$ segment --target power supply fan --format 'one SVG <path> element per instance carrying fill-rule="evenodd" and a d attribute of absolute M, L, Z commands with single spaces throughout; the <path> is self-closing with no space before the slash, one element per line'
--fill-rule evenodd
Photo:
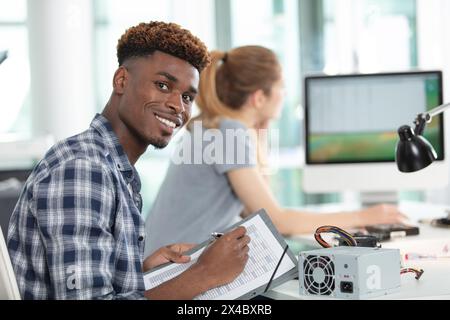
<path fill-rule="evenodd" d="M 315 295 L 329 295 L 334 292 L 335 284 L 335 270 L 333 261 L 327 256 L 319 256 L 309 255 L 305 260 L 303 264 L 304 276 L 304 286 L 308 293 Z"/>

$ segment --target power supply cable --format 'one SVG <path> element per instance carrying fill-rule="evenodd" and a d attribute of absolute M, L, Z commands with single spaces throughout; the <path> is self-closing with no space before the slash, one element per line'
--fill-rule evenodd
<path fill-rule="evenodd" d="M 351 234 L 340 228 L 335 226 L 322 226 L 318 228 L 317 228 L 315 232 L 314 236 L 316 240 L 321 246 L 325 248 L 329 248 L 332 247 L 329 243 L 324 240 L 321 236 L 322 233 L 332 233 L 336 234 L 341 237 L 348 246 L 357 246 L 357 242 Z"/>

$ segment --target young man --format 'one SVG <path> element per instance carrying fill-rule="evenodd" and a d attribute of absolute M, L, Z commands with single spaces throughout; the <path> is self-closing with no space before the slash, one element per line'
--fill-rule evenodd
<path fill-rule="evenodd" d="M 178 244 L 161 248 L 144 260 L 143 255 L 145 232 L 141 212 L 140 181 L 134 165 L 150 144 L 158 148 L 166 147 L 176 129 L 184 125 L 190 118 L 192 104 L 196 94 L 201 70 L 210 62 L 205 45 L 188 31 L 170 23 L 152 22 L 129 28 L 119 41 L 117 48 L 119 67 L 113 76 L 113 92 L 102 114 L 96 115 L 87 131 L 56 144 L 37 165 L 27 181 L 11 219 L 8 234 L 8 247 L 21 294 L 24 299 L 136 299 L 143 298 L 166 299 L 190 299 L 211 288 L 230 282 L 242 272 L 247 260 L 249 239 L 244 228 L 238 228 L 215 241 L 196 263 L 181 275 L 151 290 L 145 291 L 142 272 L 168 261 L 183 263 L 190 259 L 182 253 L 193 246 L 185 244 Z M 177 201 L 177 190 L 173 190 L 174 201 Z"/>

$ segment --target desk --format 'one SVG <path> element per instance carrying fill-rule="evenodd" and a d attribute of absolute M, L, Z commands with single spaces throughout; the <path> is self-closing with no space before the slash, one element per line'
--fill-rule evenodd
<path fill-rule="evenodd" d="M 416 280 L 413 274 L 401 275 L 401 288 L 398 293 L 377 297 L 373 299 L 380 300 L 403 299 L 450 299 L 450 258 L 442 258 L 435 260 L 416 260 L 405 263 L 405 266 L 413 266 L 424 269 L 424 273 L 420 280 Z M 411 250 L 419 250 L 418 245 L 427 248 L 426 246 L 438 243 L 450 242 L 450 229 L 438 228 L 423 224 L 419 224 L 420 230 L 420 235 L 396 239 L 392 241 L 382 243 L 382 248 L 398 248 L 403 252 L 407 252 Z M 409 216 L 412 222 L 416 222 L 420 219 L 427 218 L 436 218 L 446 216 L 445 210 L 449 207 L 415 202 L 404 202 L 399 205 L 402 212 Z M 265 294 L 267 298 L 286 300 L 310 300 L 325 299 L 312 296 L 300 296 L 299 290 L 298 280 L 291 280 L 271 290 Z M 300 236 L 292 238 L 308 243 L 314 241 L 312 236 Z M 331 206 L 325 206 L 326 211 L 330 210 Z"/>

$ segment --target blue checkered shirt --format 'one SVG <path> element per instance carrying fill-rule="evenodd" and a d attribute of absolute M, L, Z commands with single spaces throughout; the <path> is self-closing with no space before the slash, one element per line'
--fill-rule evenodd
<path fill-rule="evenodd" d="M 131 165 L 108 120 L 97 113 L 87 131 L 56 144 L 37 165 L 26 182 L 11 218 L 8 233 L 8 247 L 21 295 L 23 299 L 137 299 L 144 298 L 144 286 L 142 268 L 145 230 L 141 213 L 140 180 L 135 168 Z"/>

